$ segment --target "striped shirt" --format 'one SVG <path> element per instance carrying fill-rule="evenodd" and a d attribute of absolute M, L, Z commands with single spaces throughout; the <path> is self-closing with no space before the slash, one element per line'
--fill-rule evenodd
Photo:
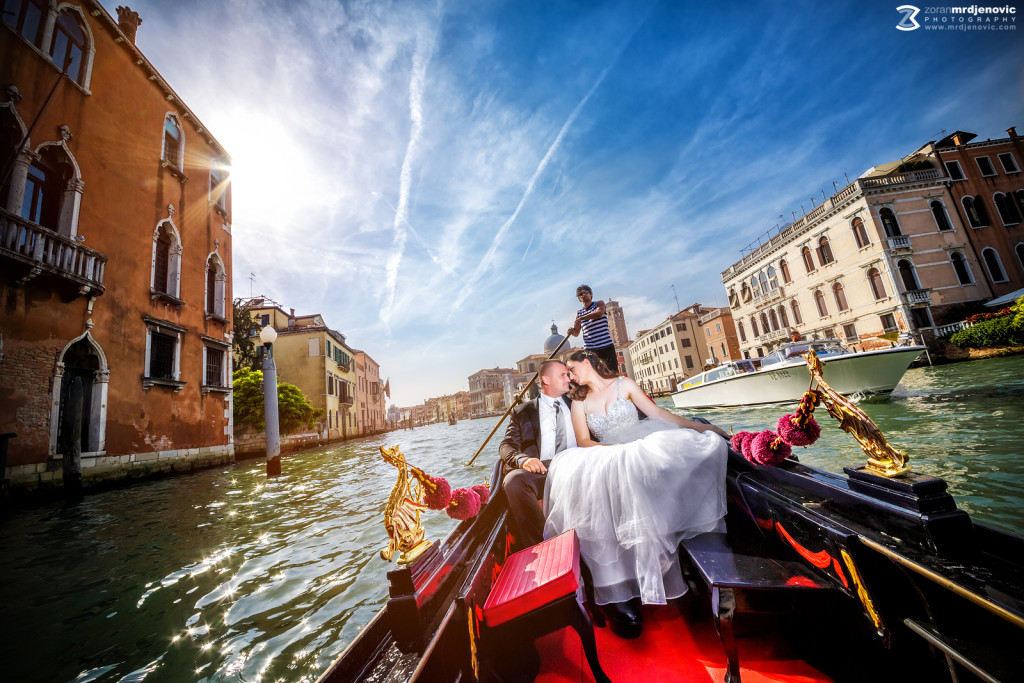
<path fill-rule="evenodd" d="M 581 324 L 584 347 L 589 350 L 605 347 L 613 344 L 608 325 L 607 316 L 602 316 L 596 319 L 584 321 Z M 591 305 L 577 312 L 577 318 L 597 311 L 597 302 L 593 302 Z"/>

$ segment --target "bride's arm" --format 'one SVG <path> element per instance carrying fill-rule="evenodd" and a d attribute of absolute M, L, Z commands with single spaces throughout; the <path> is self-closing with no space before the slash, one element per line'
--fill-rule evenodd
<path fill-rule="evenodd" d="M 601 445 L 600 443 L 592 440 L 589 428 L 587 424 L 583 401 L 573 401 L 571 405 L 571 416 L 574 431 L 578 447 L 587 447 Z"/>
<path fill-rule="evenodd" d="M 656 405 L 639 387 L 631 378 L 624 376 L 622 380 L 623 388 L 628 397 L 635 406 L 649 417 L 656 417 L 673 423 L 685 428 L 689 428 L 702 433 L 710 430 L 729 440 L 730 435 L 724 430 L 714 425 L 697 422 L 679 416 Z"/>

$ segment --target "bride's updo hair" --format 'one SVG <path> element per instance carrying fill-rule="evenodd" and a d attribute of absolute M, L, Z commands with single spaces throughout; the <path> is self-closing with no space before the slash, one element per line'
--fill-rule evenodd
<path fill-rule="evenodd" d="M 598 355 L 591 351 L 583 349 L 574 352 L 568 357 L 567 361 L 578 362 L 585 360 L 589 362 L 598 375 L 603 378 L 610 379 L 618 377 L 618 373 L 610 369 L 607 365 Z M 570 397 L 574 400 L 584 400 L 589 392 L 589 387 L 581 384 L 575 386 L 570 392 Z"/>

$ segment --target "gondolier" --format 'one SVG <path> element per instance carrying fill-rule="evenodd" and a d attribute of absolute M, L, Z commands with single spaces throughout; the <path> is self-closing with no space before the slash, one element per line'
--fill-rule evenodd
<path fill-rule="evenodd" d="M 578 336 L 582 329 L 584 348 L 597 354 L 605 363 L 608 367 L 618 373 L 619 369 L 616 353 L 607 320 L 604 300 L 593 301 L 593 294 L 591 289 L 588 285 L 584 284 L 577 287 L 576 296 L 585 307 L 578 311 L 575 321 L 568 331 L 569 336 Z"/>

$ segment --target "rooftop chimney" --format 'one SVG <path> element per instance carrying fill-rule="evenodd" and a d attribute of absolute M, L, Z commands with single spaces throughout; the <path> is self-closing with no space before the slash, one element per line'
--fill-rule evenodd
<path fill-rule="evenodd" d="M 120 29 L 131 42 L 134 46 L 138 28 L 142 21 L 138 13 L 133 11 L 128 6 L 117 6 L 118 24 Z"/>
<path fill-rule="evenodd" d="M 955 146 L 959 146 L 962 144 L 960 135 L 958 134 L 954 134 L 953 137 L 953 142 Z"/>
<path fill-rule="evenodd" d="M 1013 138 L 1017 137 L 1016 127 L 1011 127 L 1007 129 L 1008 137 Z"/>

